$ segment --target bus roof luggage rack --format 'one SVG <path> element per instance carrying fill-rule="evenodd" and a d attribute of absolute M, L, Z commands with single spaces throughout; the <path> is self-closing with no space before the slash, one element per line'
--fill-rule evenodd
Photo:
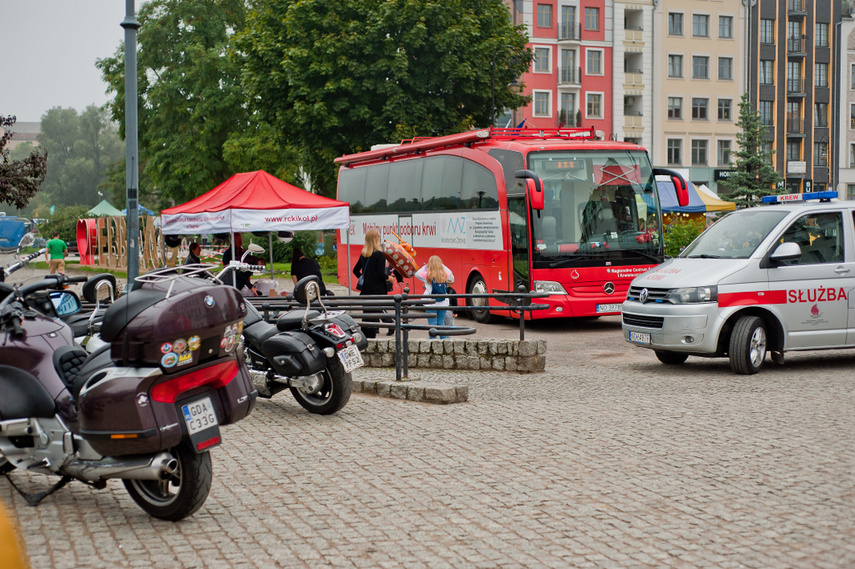
<path fill-rule="evenodd" d="M 594 128 L 576 127 L 572 128 L 491 128 L 491 138 L 498 139 L 575 139 L 595 140 L 598 138 Z"/>

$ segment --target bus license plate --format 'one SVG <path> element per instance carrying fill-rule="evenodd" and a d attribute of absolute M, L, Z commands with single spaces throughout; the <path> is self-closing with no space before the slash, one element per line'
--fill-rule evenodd
<path fill-rule="evenodd" d="M 598 314 L 605 313 L 620 313 L 622 309 L 622 304 L 600 304 L 596 306 L 596 311 Z"/>
<path fill-rule="evenodd" d="M 646 333 L 636 332 L 630 331 L 629 341 L 641 344 L 650 344 L 651 340 L 650 334 Z"/>
<path fill-rule="evenodd" d="M 181 406 L 182 413 L 187 427 L 188 433 L 191 435 L 204 430 L 218 425 L 217 419 L 210 397 L 206 397 Z"/>
<path fill-rule="evenodd" d="M 356 345 L 352 345 L 337 353 L 343 365 L 346 373 L 348 373 L 360 367 L 364 366 L 364 361 L 358 348 Z"/>

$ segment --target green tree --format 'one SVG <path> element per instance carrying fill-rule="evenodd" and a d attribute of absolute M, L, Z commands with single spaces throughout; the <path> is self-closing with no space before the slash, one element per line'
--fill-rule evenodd
<path fill-rule="evenodd" d="M 762 196 L 775 194 L 777 185 L 781 178 L 773 166 L 773 152 L 764 150 L 764 143 L 766 139 L 766 128 L 761 122 L 761 117 L 750 102 L 747 92 L 741 97 L 739 118 L 736 124 L 740 130 L 737 134 L 737 148 L 734 154 L 736 159 L 735 166 L 736 173 L 726 180 L 719 181 L 720 186 L 724 189 L 728 199 L 743 207 L 758 205 L 761 201 Z"/>
<path fill-rule="evenodd" d="M 665 255 L 671 257 L 675 257 L 699 235 L 702 233 L 706 226 L 705 220 L 701 219 L 684 219 L 676 216 L 670 223 L 665 226 Z"/>
<path fill-rule="evenodd" d="M 41 149 L 34 149 L 26 156 L 19 159 L 10 159 L 9 155 L 10 151 L 6 147 L 14 134 L 13 127 L 17 118 L 13 116 L 4 117 L 0 115 L 0 127 L 3 131 L 0 141 L 0 202 L 9 204 L 19 209 L 25 208 L 36 193 L 45 179 L 47 167 L 47 153 Z"/>
<path fill-rule="evenodd" d="M 40 145 L 48 152 L 47 175 L 42 188 L 47 195 L 41 200 L 52 205 L 94 205 L 101 199 L 98 195 L 98 186 L 106 180 L 109 167 L 120 158 L 124 148 L 118 137 L 116 126 L 110 122 L 106 111 L 92 104 L 79 115 L 75 109 L 56 107 L 49 110 L 41 119 L 41 131 L 38 137 Z"/>
<path fill-rule="evenodd" d="M 56 208 L 53 214 L 45 224 L 40 226 L 40 233 L 47 238 L 51 237 L 54 231 L 60 232 L 60 238 L 66 241 L 72 241 L 76 239 L 76 229 L 78 220 L 92 217 L 86 213 L 91 206 L 79 205 L 73 206 L 61 206 Z"/>
<path fill-rule="evenodd" d="M 138 17 L 141 26 L 138 36 L 138 62 L 140 177 L 141 203 L 153 194 L 157 201 L 184 202 L 210 190 L 235 172 L 224 156 L 224 147 L 231 137 L 240 138 L 251 126 L 243 89 L 240 84 L 238 63 L 226 57 L 232 34 L 243 28 L 246 8 L 243 0 L 152 0 L 142 5 Z M 110 104 L 113 118 L 119 122 L 124 137 L 124 55 L 121 47 L 113 57 L 96 62 L 115 97 Z"/>
<path fill-rule="evenodd" d="M 491 84 L 504 87 L 528 68 L 531 58 L 522 29 L 513 27 L 508 9 L 502 0 L 276 0 L 257 0 L 255 10 L 248 16 L 246 29 L 237 36 L 232 59 L 243 67 L 243 80 L 254 108 L 278 135 L 281 146 L 294 145 L 316 193 L 332 196 L 335 191 L 335 156 L 369 149 L 371 145 L 418 136 L 448 134 L 491 122 Z M 518 108 L 527 100 L 501 87 L 494 90 L 496 108 Z"/>

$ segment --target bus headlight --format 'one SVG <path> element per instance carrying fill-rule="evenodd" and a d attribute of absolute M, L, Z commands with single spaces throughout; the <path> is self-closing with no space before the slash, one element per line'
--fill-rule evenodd
<path fill-rule="evenodd" d="M 675 304 L 704 303 L 717 302 L 717 286 L 703 286 L 701 287 L 696 287 L 678 288 L 670 290 L 668 294 L 667 299 L 670 303 Z"/>
<path fill-rule="evenodd" d="M 552 281 L 534 281 L 534 288 L 533 292 L 539 293 L 543 293 L 556 294 L 566 295 L 567 293 L 563 286 L 560 283 Z"/>

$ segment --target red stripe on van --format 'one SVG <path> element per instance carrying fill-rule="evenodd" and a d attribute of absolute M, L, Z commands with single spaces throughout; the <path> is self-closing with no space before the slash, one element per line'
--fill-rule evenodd
<path fill-rule="evenodd" d="M 719 294 L 718 303 L 720 307 L 761 305 L 786 304 L 786 290 L 773 290 L 771 291 L 762 291 L 740 292 Z"/>

